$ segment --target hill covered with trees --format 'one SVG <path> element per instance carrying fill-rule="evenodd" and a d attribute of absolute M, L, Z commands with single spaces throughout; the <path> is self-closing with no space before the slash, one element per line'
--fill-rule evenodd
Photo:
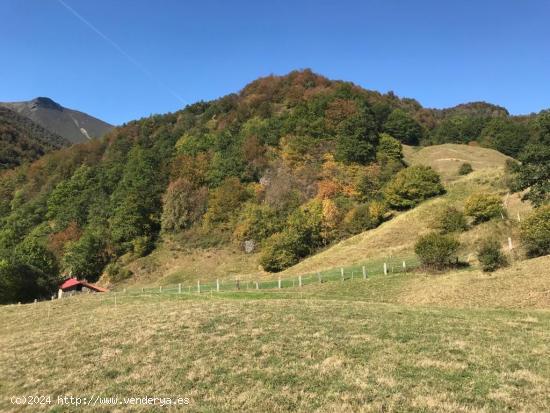
<path fill-rule="evenodd" d="M 20 165 L 25 162 L 36 160 L 47 152 L 69 146 L 71 143 L 55 133 L 50 132 L 34 122 L 12 110 L 0 106 L 0 170 L 9 169 Z"/>
<path fill-rule="evenodd" d="M 328 244 L 374 227 L 390 217 L 393 211 L 411 208 L 426 199 L 445 192 L 438 175 L 428 166 L 407 166 L 403 161 L 402 144 L 471 143 L 487 146 L 523 160 L 523 164 L 510 166 L 513 176 L 519 176 L 530 166 L 545 176 L 544 157 L 531 154 L 539 147 L 548 148 L 549 112 L 520 118 L 510 117 L 505 109 L 483 103 L 469 104 L 446 110 L 425 109 L 414 100 L 366 90 L 348 82 L 332 81 L 306 70 L 258 79 L 239 92 L 208 102 L 198 102 L 174 113 L 146 118 L 118 127 L 101 139 L 48 154 L 30 165 L 4 172 L 0 177 L 0 279 L 3 303 L 49 295 L 63 273 L 95 280 L 105 271 L 114 282 L 130 275 L 120 263 L 149 254 L 162 237 L 172 237 L 188 247 L 203 247 L 233 243 L 248 251 L 261 251 L 260 264 L 268 271 L 281 271 Z M 541 183 L 526 172 L 523 180 L 514 181 L 518 190 Z M 537 203 L 547 203 L 547 182 L 535 195 Z"/>

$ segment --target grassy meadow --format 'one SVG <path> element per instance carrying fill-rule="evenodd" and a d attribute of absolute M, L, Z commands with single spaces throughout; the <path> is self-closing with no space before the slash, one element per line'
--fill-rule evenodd
<path fill-rule="evenodd" d="M 0 369 L 4 372 L 0 387 L 0 411 L 35 411 L 11 405 L 8 398 L 16 394 L 71 395 L 190 397 L 186 411 L 310 412 L 385 411 L 412 412 L 493 412 L 512 411 L 541 412 L 550 410 L 550 313 L 549 309 L 548 257 L 527 261 L 532 271 L 522 273 L 515 266 L 488 276 L 474 270 L 435 275 L 416 273 L 381 276 L 271 291 L 207 294 L 147 294 L 140 296 L 117 294 L 90 295 L 34 304 L 5 306 L 0 309 Z M 89 411 L 171 411 L 163 407 L 94 407 L 80 408 Z M 62 407 L 42 406 L 42 410 L 65 411 Z"/>

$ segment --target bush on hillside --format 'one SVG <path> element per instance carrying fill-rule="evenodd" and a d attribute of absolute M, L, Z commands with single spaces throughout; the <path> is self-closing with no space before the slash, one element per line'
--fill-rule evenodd
<path fill-rule="evenodd" d="M 129 278 L 134 274 L 130 270 L 122 266 L 117 262 L 113 262 L 108 264 L 105 270 L 111 282 L 116 283 L 124 280 Z"/>
<path fill-rule="evenodd" d="M 466 230 L 468 226 L 466 220 L 465 214 L 452 206 L 447 206 L 436 214 L 436 216 L 433 222 L 433 228 L 444 234 L 455 232 L 460 232 Z"/>
<path fill-rule="evenodd" d="M 323 219 L 322 202 L 312 201 L 291 214 L 287 220 L 286 226 L 284 230 L 274 234 L 264 242 L 260 259 L 260 263 L 266 271 L 275 272 L 280 271 L 293 265 L 300 259 L 308 255 L 317 248 L 324 244 L 323 234 L 325 230 L 323 223 Z"/>
<path fill-rule="evenodd" d="M 419 238 L 415 245 L 415 252 L 419 258 L 423 266 L 430 269 L 441 270 L 454 264 L 458 261 L 457 254 L 460 244 L 456 238 L 450 235 L 446 235 L 433 232 Z"/>
<path fill-rule="evenodd" d="M 467 175 L 473 171 L 473 169 L 470 163 L 462 163 L 458 170 L 458 174 L 464 176 L 462 175 Z"/>
<path fill-rule="evenodd" d="M 377 201 L 373 201 L 368 204 L 361 204 L 352 208 L 346 215 L 343 220 L 346 232 L 350 234 L 357 234 L 363 231 L 377 227 L 383 221 L 386 210 L 385 205 L 382 203 Z"/>
<path fill-rule="evenodd" d="M 490 194 L 481 194 L 474 194 L 467 198 L 465 205 L 465 214 L 473 218 L 474 224 L 476 224 L 487 221 L 494 218 L 504 215 L 505 211 L 502 204 L 501 199 L 498 195 Z"/>
<path fill-rule="evenodd" d="M 477 256 L 480 263 L 481 267 L 484 272 L 490 272 L 494 271 L 499 268 L 506 266 L 508 262 L 501 250 L 500 244 L 496 240 L 492 239 L 487 239 L 482 241 L 478 248 L 477 252 Z"/>
<path fill-rule="evenodd" d="M 293 231 L 284 231 L 275 234 L 265 241 L 262 248 L 262 254 L 260 258 L 260 264 L 266 271 L 273 272 L 277 272 L 289 267 L 297 263 L 299 259 L 297 254 L 299 239 L 299 235 Z"/>
<path fill-rule="evenodd" d="M 528 217 L 521 223 L 521 239 L 526 249 L 528 256 L 533 257 L 550 254 L 550 204 L 546 204 L 538 208 Z"/>
<path fill-rule="evenodd" d="M 406 209 L 414 207 L 422 201 L 445 192 L 440 180 L 439 176 L 430 166 L 419 166 L 414 166 L 404 169 L 396 174 L 386 187 L 384 191 L 385 198 L 390 206 L 396 209 Z"/>

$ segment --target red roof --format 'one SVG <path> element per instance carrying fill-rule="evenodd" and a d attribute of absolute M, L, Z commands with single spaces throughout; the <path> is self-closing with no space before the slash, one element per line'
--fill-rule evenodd
<path fill-rule="evenodd" d="M 100 292 L 104 292 L 108 291 L 107 289 L 91 284 L 83 280 L 78 280 L 75 278 L 69 278 L 58 287 L 62 290 L 65 290 L 78 285 L 81 285 L 90 289 Z"/>

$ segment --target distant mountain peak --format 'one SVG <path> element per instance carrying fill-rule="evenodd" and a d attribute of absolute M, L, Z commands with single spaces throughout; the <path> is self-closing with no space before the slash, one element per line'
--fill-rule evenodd
<path fill-rule="evenodd" d="M 63 111 L 63 107 L 59 104 L 50 98 L 46 97 L 37 97 L 30 102 L 31 106 L 31 109 L 43 108 L 52 109 L 56 110 Z"/>
<path fill-rule="evenodd" d="M 0 102 L 0 106 L 6 107 L 31 120 L 52 133 L 60 136 L 72 143 L 78 143 L 87 141 L 91 139 L 98 138 L 111 130 L 113 126 L 101 120 L 82 112 L 65 107 L 48 97 L 37 97 L 29 101 L 17 102 Z"/>

